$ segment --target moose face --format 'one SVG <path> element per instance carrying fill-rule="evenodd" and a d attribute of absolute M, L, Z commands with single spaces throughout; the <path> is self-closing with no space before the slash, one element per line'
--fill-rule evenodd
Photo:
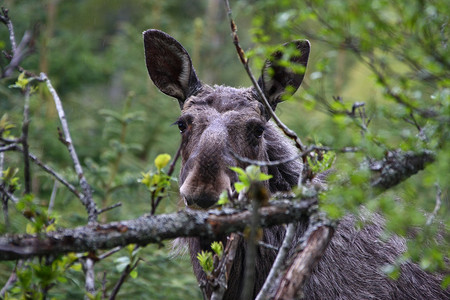
<path fill-rule="evenodd" d="M 233 154 L 256 160 L 268 160 L 264 148 L 264 131 L 268 125 L 261 113 L 263 109 L 261 104 L 253 99 L 252 90 L 236 89 L 225 87 L 216 87 L 214 88 L 206 88 L 196 96 L 191 96 L 185 103 L 180 117 L 177 122 L 182 136 L 182 167 L 180 177 L 180 193 L 187 205 L 207 208 L 216 203 L 222 190 L 231 190 L 232 185 L 237 179 L 235 173 L 229 169 L 230 165 L 243 167 Z"/>
<path fill-rule="evenodd" d="M 211 87 L 201 83 L 196 74 L 187 51 L 174 39 L 165 33 L 157 30 L 144 31 L 144 41 L 147 69 L 152 80 L 161 91 L 177 99 L 181 108 L 181 115 L 175 123 L 179 128 L 182 139 L 182 163 L 180 177 L 180 193 L 186 205 L 193 208 L 207 209 L 216 203 L 222 191 L 231 189 L 237 177 L 229 167 L 234 166 L 245 167 L 245 164 L 236 159 L 237 156 L 254 160 L 265 161 L 275 160 L 290 147 L 285 141 L 278 138 L 279 134 L 270 121 L 267 112 L 253 88 L 239 89 L 222 86 Z M 304 73 L 296 73 L 278 63 L 284 52 L 278 51 L 267 61 L 258 82 L 274 110 L 284 94 L 294 93 L 301 83 Z M 291 63 L 306 66 L 309 53 L 309 41 L 296 41 L 284 46 L 297 49 L 297 53 L 289 58 Z M 288 190 L 291 184 L 282 182 L 281 176 L 273 173 L 274 178 L 268 183 L 270 190 Z M 263 172 L 276 173 L 281 171 L 265 168 Z M 291 86 L 288 93 L 286 86 Z"/>

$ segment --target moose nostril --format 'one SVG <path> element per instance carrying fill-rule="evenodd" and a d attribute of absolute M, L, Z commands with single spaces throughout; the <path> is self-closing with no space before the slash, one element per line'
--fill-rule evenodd
<path fill-rule="evenodd" d="M 183 195 L 184 200 L 186 205 L 189 207 L 193 207 L 197 206 L 203 209 L 206 209 L 212 206 L 217 203 L 218 199 L 218 197 L 217 196 L 209 195 L 187 196 Z"/>

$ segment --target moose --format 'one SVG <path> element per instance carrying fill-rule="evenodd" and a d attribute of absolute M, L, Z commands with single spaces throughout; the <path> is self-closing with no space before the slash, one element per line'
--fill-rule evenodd
<path fill-rule="evenodd" d="M 254 88 L 237 88 L 216 85 L 210 86 L 201 82 L 197 76 L 188 53 L 178 41 L 162 31 L 151 29 L 143 32 L 146 64 L 150 78 L 160 91 L 177 99 L 182 112 L 176 123 L 181 133 L 181 169 L 179 179 L 181 197 L 187 207 L 198 209 L 207 209 L 215 205 L 224 189 L 230 191 L 238 178 L 229 167 L 234 166 L 245 168 L 246 164 L 233 155 L 260 161 L 281 161 L 297 156 L 297 150 L 292 144 L 275 126 Z M 441 277 L 424 271 L 414 263 L 406 262 L 401 265 L 401 274 L 397 280 L 390 279 L 381 271 L 381 267 L 394 261 L 406 248 L 406 240 L 395 235 L 388 241 L 382 241 L 380 237 L 383 231 L 383 219 L 374 215 L 372 222 L 361 230 L 355 229 L 355 217 L 350 215 L 342 219 L 327 249 L 304 287 L 304 297 L 310 299 L 450 299 L 450 291 L 440 288 Z M 290 68 L 278 63 L 283 54 L 281 50 L 274 53 L 265 63 L 258 83 L 273 109 L 283 100 L 298 89 L 304 77 L 304 72 L 295 72 Z M 289 191 L 296 185 L 304 167 L 300 159 L 272 166 L 262 167 L 262 171 L 273 176 L 266 184 L 270 193 Z M 246 242 L 241 241 L 236 252 L 224 299 L 240 299 L 244 278 Z M 261 288 L 278 252 L 269 247 L 258 246 L 256 261 L 256 278 L 253 291 L 255 297 Z M 205 274 L 196 257 L 201 250 L 210 250 L 211 240 L 200 238 L 187 238 L 187 242 L 194 272 L 199 282 L 205 279 Z M 310 43 L 305 40 L 290 42 L 283 47 L 297 48 L 299 54 L 291 56 L 290 62 L 306 68 L 310 51 Z M 285 226 L 275 226 L 263 230 L 262 241 L 280 248 L 285 234 Z M 299 222 L 296 237 L 297 242 L 306 229 L 308 221 Z"/>

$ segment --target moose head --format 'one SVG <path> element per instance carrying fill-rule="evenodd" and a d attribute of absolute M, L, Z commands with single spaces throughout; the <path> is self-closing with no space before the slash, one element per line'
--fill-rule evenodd
<path fill-rule="evenodd" d="M 234 172 L 229 169 L 230 165 L 243 167 L 243 163 L 236 159 L 236 155 L 250 159 L 262 161 L 270 161 L 294 151 L 287 141 L 278 139 L 276 130 L 269 120 L 269 115 L 253 87 L 239 89 L 222 86 L 208 86 L 198 79 L 189 55 L 179 42 L 162 31 L 152 29 L 144 32 L 145 55 L 148 72 L 155 85 L 164 93 L 178 100 L 181 110 L 181 115 L 176 122 L 182 137 L 182 164 L 180 176 L 180 193 L 186 205 L 193 208 L 207 209 L 216 203 L 222 191 L 231 189 L 237 178 Z M 285 44 L 282 49 L 272 54 L 263 67 L 258 83 L 273 109 L 282 101 L 295 92 L 302 82 L 310 50 L 310 44 L 306 39 Z M 289 167 L 262 171 L 275 173 L 267 185 L 272 192 L 289 190 L 296 180 L 301 169 L 301 163 L 293 161 Z M 286 52 L 294 52 L 289 59 L 290 64 L 304 66 L 298 73 L 281 62 Z"/>

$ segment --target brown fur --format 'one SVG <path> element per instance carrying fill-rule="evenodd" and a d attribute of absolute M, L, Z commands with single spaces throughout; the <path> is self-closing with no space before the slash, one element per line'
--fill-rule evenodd
<path fill-rule="evenodd" d="M 149 30 L 144 33 L 147 68 L 154 83 L 163 92 L 178 99 L 182 112 L 177 122 L 182 136 L 182 163 L 180 177 L 180 193 L 187 206 L 205 209 L 215 204 L 223 189 L 230 189 L 237 179 L 230 166 L 246 167 L 243 163 L 235 159 L 232 153 L 254 160 L 271 161 L 294 157 L 297 151 L 270 121 L 253 88 L 239 89 L 228 87 L 203 85 L 197 77 L 186 50 L 174 39 L 161 31 Z M 415 264 L 407 262 L 402 265 L 400 279 L 390 280 L 381 270 L 384 265 L 392 263 L 406 248 L 405 240 L 395 236 L 385 243 L 381 239 L 383 221 L 378 215 L 371 216 L 371 224 L 360 231 L 355 229 L 353 216 L 347 216 L 341 222 L 324 256 L 315 269 L 304 290 L 306 299 L 450 299 L 450 291 L 440 289 L 441 277 L 424 272 Z M 267 62 L 258 82 L 273 108 L 281 101 L 288 85 L 298 88 L 305 74 L 297 74 L 277 64 L 282 52 L 276 52 Z M 302 171 L 302 164 L 298 160 L 262 169 L 273 176 L 267 184 L 271 192 L 288 191 L 295 186 Z M 224 299 L 239 299 L 242 289 L 245 260 L 246 244 L 243 240 L 238 248 Z M 257 251 L 254 296 L 260 290 L 276 256 L 276 251 L 265 247 L 259 247 Z M 212 241 L 198 238 L 187 239 L 195 275 L 199 281 L 206 277 L 196 258 L 198 252 L 209 249 Z M 281 245 L 285 232 L 283 225 L 264 229 L 263 241 L 276 247 Z M 291 58 L 291 62 L 306 66 L 309 53 L 309 41 L 296 41 L 285 46 L 297 48 L 301 53 Z M 300 239 L 307 226 L 307 219 L 299 223 L 296 241 Z"/>

